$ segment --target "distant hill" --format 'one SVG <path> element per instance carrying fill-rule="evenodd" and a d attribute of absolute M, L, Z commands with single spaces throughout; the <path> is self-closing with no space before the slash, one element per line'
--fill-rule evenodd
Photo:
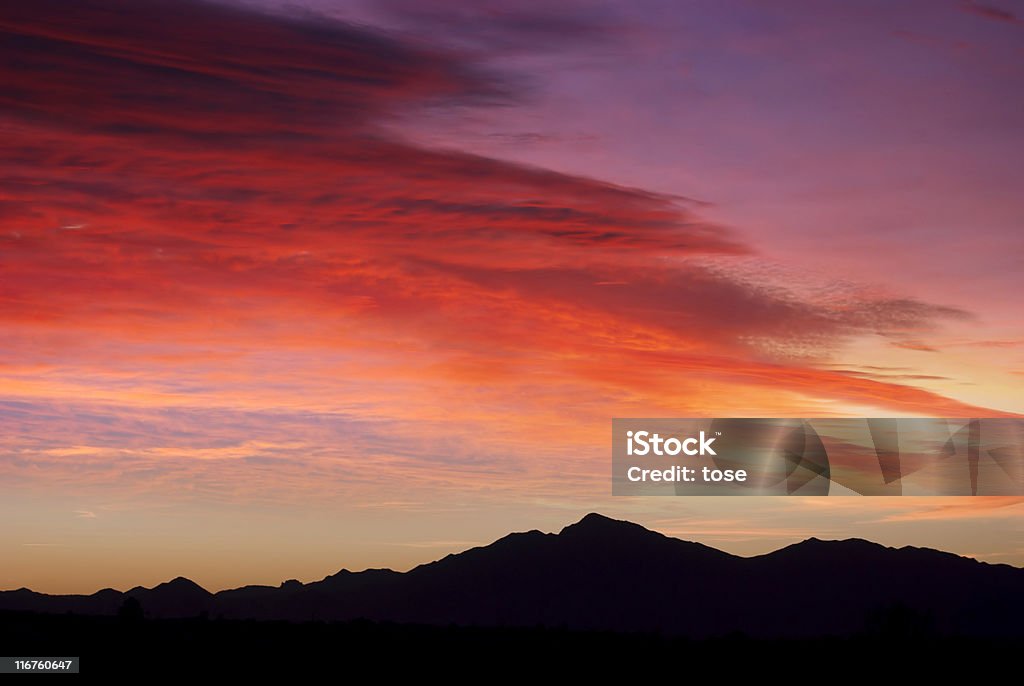
<path fill-rule="evenodd" d="M 50 596 L 23 589 L 0 593 L 0 610 L 25 610 L 50 613 L 116 614 L 129 596 L 135 598 L 149 617 L 169 618 L 201 615 L 238 619 L 333 620 L 366 619 L 407 623 L 493 627 L 563 627 L 573 629 L 661 632 L 668 635 L 707 637 L 740 633 L 756 637 L 848 636 L 872 632 L 989 637 L 1024 637 L 1024 570 L 1004 565 L 993 565 L 934 550 L 908 547 L 895 549 L 862 540 L 824 541 L 813 538 L 765 555 L 745 559 L 696 543 L 670 538 L 632 523 L 592 514 L 552 535 L 534 531 L 512 534 L 491 543 L 401 573 L 388 570 L 342 571 L 315 583 L 286 582 L 279 587 L 251 586 L 212 594 L 183 577 L 150 589 L 136 588 L 124 593 L 108 589 L 89 596 Z"/>

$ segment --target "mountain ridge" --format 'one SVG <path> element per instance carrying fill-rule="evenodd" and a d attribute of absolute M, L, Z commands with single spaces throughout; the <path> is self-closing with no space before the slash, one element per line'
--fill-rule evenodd
<path fill-rule="evenodd" d="M 494 626 L 548 626 L 621 631 L 650 630 L 689 636 L 718 635 L 737 631 L 756 636 L 847 635 L 861 631 L 898 606 L 911 611 L 929 631 L 961 635 L 1022 635 L 1015 613 L 1024 612 L 1024 569 L 912 546 L 894 548 L 861 539 L 823 540 L 813 537 L 756 557 L 740 557 L 699 543 L 673 538 L 631 522 L 592 513 L 552 534 L 534 530 L 509 534 L 491 542 L 400 572 L 388 569 L 346 570 L 306 584 L 291 579 L 276 586 L 252 585 L 212 593 L 182 576 L 149 588 L 137 587 L 123 593 L 108 588 L 90 595 L 47 595 L 24 589 L 0 592 L 0 609 L 114 615 L 127 598 L 134 598 L 151 618 L 206 616 L 243 619 L 326 620 L 367 619 L 407 623 Z"/>

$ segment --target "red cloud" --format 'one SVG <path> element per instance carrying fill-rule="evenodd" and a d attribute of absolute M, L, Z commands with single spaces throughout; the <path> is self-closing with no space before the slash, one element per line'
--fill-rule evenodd
<path fill-rule="evenodd" d="M 631 394 L 644 407 L 736 407 L 749 392 L 751 407 L 768 399 L 820 397 L 909 411 L 975 415 L 986 411 L 915 388 L 801 366 L 789 352 L 820 353 L 848 337 L 871 332 L 906 340 L 958 312 L 909 300 L 860 297 L 817 304 L 778 287 L 734 276 L 720 261 L 749 251 L 727 229 L 704 220 L 680 199 L 453 151 L 427 150 L 404 141 L 387 127 L 392 115 L 424 106 L 478 104 L 516 97 L 500 75 L 486 73 L 459 55 L 419 47 L 339 22 L 273 16 L 206 3 L 90 0 L 70 4 L 41 0 L 5 8 L 0 24 L 8 36 L 0 48 L 2 184 L 0 199 L 0 303 L 10 394 L 62 395 L 107 384 L 108 397 L 152 403 L 159 393 L 185 395 L 197 402 L 350 402 L 376 381 L 371 398 L 377 411 L 419 413 L 427 402 L 450 402 L 452 415 L 487 419 L 467 396 L 501 404 L 517 388 L 521 412 L 553 415 L 585 397 L 604 399 L 601 415 Z M 313 362 L 323 357 L 361 383 L 347 387 Z M 26 372 L 41 366 L 53 372 L 39 376 Z M 275 364 L 254 365 L 262 354 Z"/>

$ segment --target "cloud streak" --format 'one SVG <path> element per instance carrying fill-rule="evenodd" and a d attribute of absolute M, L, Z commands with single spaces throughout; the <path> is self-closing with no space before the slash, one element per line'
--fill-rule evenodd
<path fill-rule="evenodd" d="M 18 430 L 8 434 L 0 466 L 13 479 L 115 487 L 204 498 L 297 499 L 328 481 L 353 491 L 375 479 L 405 472 L 446 493 L 486 481 L 496 493 L 551 488 L 535 454 L 544 432 L 559 426 L 565 467 L 593 485 L 592 462 L 604 440 L 593 433 L 606 417 L 626 413 L 830 413 L 845 404 L 912 413 L 973 415 L 997 413 L 905 383 L 924 377 L 872 378 L 815 364 L 852 339 L 877 335 L 908 348 L 945 323 L 963 323 L 969 313 L 900 296 L 878 296 L 851 289 L 821 300 L 777 280 L 746 275 L 733 261 L 754 251 L 734 231 L 706 218 L 693 200 L 458 151 L 426 148 L 403 137 L 400 122 L 421 111 L 509 106 L 526 97 L 515 74 L 497 71 L 472 48 L 438 48 L 332 19 L 270 14 L 204 2 L 89 0 L 72 4 L 43 0 L 4 8 L 0 53 L 2 184 L 0 199 L 0 373 Z M 510 50 L 551 24 L 523 10 L 503 46 Z M 400 449 L 364 422 L 385 422 L 399 435 L 420 437 L 415 451 Z M 373 470 L 353 456 L 372 456 Z"/>
<path fill-rule="evenodd" d="M 907 511 L 899 512 L 884 517 L 882 521 L 892 522 L 945 521 L 971 519 L 1015 518 L 1020 516 L 1024 502 L 1024 498 L 1005 496 L 982 496 L 966 499 L 953 499 L 949 502 L 921 506 Z"/>

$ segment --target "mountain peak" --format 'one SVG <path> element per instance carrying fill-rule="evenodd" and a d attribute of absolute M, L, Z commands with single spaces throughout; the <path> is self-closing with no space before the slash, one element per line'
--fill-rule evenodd
<path fill-rule="evenodd" d="M 768 557 L 786 558 L 795 556 L 806 557 L 816 557 L 848 556 L 853 555 L 862 556 L 866 555 L 874 557 L 881 553 L 894 550 L 877 543 L 859 538 L 837 539 L 822 539 L 815 537 L 811 537 L 784 547 L 764 555 Z"/>
<path fill-rule="evenodd" d="M 793 545 L 800 546 L 819 546 L 834 547 L 857 548 L 867 549 L 868 548 L 881 548 L 885 547 L 880 544 L 860 538 L 834 539 L 821 539 L 813 536 Z"/>
<path fill-rule="evenodd" d="M 179 576 L 167 582 L 158 585 L 151 590 L 161 589 L 162 590 L 172 590 L 180 592 L 199 592 L 203 594 L 209 595 L 208 591 L 189 579 Z"/>
<path fill-rule="evenodd" d="M 630 532 L 634 533 L 647 532 L 649 531 L 640 525 L 623 520 L 618 520 L 591 511 L 576 523 L 564 527 L 558 535 L 570 534 L 574 535 L 582 533 L 593 534 L 602 534 Z"/>

